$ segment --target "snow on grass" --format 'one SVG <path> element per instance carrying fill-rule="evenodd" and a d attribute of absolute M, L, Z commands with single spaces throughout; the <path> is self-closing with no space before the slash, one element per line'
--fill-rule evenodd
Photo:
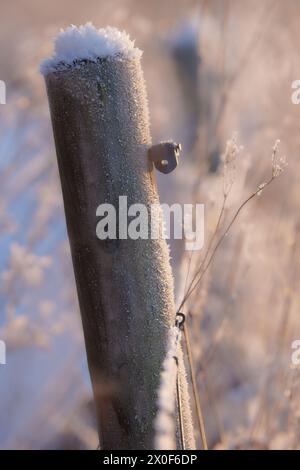
<path fill-rule="evenodd" d="M 109 26 L 105 28 L 96 29 L 91 22 L 79 27 L 72 25 L 65 30 L 61 30 L 55 40 L 54 55 L 50 58 L 44 60 L 41 65 L 40 70 L 43 75 L 59 70 L 71 65 L 76 61 L 83 60 L 97 61 L 97 59 L 110 57 L 135 58 L 141 57 L 142 51 L 135 47 L 134 43 L 126 32 L 122 32 L 115 28 Z"/>

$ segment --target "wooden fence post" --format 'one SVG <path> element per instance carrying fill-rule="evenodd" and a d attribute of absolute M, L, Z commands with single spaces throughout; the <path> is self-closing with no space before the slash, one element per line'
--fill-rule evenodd
<path fill-rule="evenodd" d="M 110 203 L 118 210 L 119 195 L 127 196 L 128 204 L 139 203 L 148 206 L 159 203 L 152 165 L 147 158 L 147 152 L 151 143 L 146 95 L 139 54 L 121 52 L 107 57 L 92 58 L 82 56 L 70 63 L 58 62 L 55 67 L 44 65 L 43 70 L 47 88 L 65 209 L 66 219 L 83 325 L 88 360 L 97 412 L 101 449 L 153 449 L 154 436 L 153 423 L 157 410 L 157 395 L 161 367 L 166 351 L 167 330 L 174 325 L 175 315 L 172 274 L 170 269 L 168 249 L 165 240 L 137 239 L 99 240 L 96 235 L 96 226 L 99 220 L 95 213 L 100 203 Z M 186 448 L 194 448 L 193 433 L 185 375 L 181 360 L 180 371 L 185 441 Z"/>

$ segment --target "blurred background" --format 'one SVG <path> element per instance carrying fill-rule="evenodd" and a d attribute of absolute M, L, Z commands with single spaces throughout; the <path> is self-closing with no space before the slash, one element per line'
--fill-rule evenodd
<path fill-rule="evenodd" d="M 142 62 L 148 92 L 153 142 L 173 138 L 183 146 L 180 164 L 175 172 L 167 176 L 157 175 L 161 202 L 205 203 L 206 240 L 208 244 L 218 220 L 223 201 L 224 155 L 227 141 L 236 135 L 239 148 L 233 176 L 234 184 L 226 203 L 222 225 L 227 223 L 246 197 L 270 177 L 272 149 L 276 140 L 280 139 L 279 155 L 286 155 L 289 165 L 275 181 L 245 207 L 218 251 L 212 264 L 186 305 L 209 446 L 216 449 L 300 449 L 300 370 L 291 367 L 291 341 L 300 338 L 299 294 L 296 289 L 299 281 L 300 177 L 299 140 L 300 107 L 291 103 L 292 82 L 300 78 L 299 29 L 300 5 L 297 0 L 254 0 L 250 2 L 234 0 L 112 0 L 61 1 L 1 0 L 0 59 L 0 79 L 7 83 L 7 105 L 0 105 L 0 337 L 7 344 L 7 365 L 0 365 L 0 449 L 96 449 L 98 444 L 91 391 L 68 243 L 53 139 L 43 78 L 39 72 L 39 62 L 52 52 L 54 38 L 61 28 L 91 21 L 98 27 L 109 25 L 126 30 L 144 52 Z M 185 288 L 205 253 L 205 249 L 191 256 L 178 241 L 171 243 L 176 299 L 179 304 Z"/>

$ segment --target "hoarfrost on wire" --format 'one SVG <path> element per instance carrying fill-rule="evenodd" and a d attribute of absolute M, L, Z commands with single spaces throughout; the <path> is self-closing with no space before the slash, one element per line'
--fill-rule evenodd
<path fill-rule="evenodd" d="M 134 46 L 134 42 L 125 31 L 120 31 L 116 28 L 110 26 L 98 29 L 91 23 L 86 23 L 85 25 L 77 26 L 72 25 L 65 30 L 61 30 L 55 40 L 54 51 L 53 56 L 45 60 L 41 63 L 40 70 L 43 75 L 59 70 L 74 63 L 74 61 L 83 60 L 97 61 L 100 58 L 114 57 L 119 56 L 123 58 L 140 58 L 143 52 Z"/>

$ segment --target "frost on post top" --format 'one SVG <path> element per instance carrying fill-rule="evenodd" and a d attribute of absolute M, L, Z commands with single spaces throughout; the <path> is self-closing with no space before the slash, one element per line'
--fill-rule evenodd
<path fill-rule="evenodd" d="M 100 58 L 114 57 L 118 56 L 124 58 L 140 58 L 143 52 L 135 47 L 134 43 L 126 32 L 120 32 L 117 28 L 109 27 L 97 29 L 90 23 L 78 27 L 72 25 L 65 30 L 61 30 L 55 41 L 54 55 L 50 58 L 44 60 L 41 65 L 40 69 L 42 74 L 46 75 L 51 72 L 62 70 L 72 65 L 75 61 L 82 60 L 88 60 L 96 62 Z"/>

